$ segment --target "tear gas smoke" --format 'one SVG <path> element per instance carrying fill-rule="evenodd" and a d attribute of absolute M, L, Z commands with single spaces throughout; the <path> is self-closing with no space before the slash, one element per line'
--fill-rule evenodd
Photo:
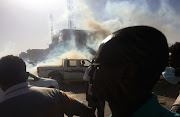
<path fill-rule="evenodd" d="M 113 0 L 101 1 L 101 0 L 96 3 L 100 5 L 99 6 L 98 8 L 94 3 L 96 1 L 89 1 L 91 0 L 84 1 L 89 5 L 83 4 L 84 0 L 80 0 L 83 2 L 77 4 L 79 4 L 76 15 L 77 14 L 79 13 L 83 16 L 78 15 L 77 24 L 76 22 L 77 27 L 83 27 L 86 29 L 92 29 L 97 26 L 93 26 L 91 22 L 93 21 L 104 29 L 110 31 L 108 32 L 113 32 L 120 29 L 128 26 L 143 25 L 147 25 L 152 26 L 160 30 L 164 33 L 167 38 L 169 43 L 174 43 L 175 41 L 179 41 L 180 28 L 180 21 L 179 23 L 180 16 L 170 4 L 170 0 L 157 0 L 157 2 L 150 0 Z M 106 34 L 106 31 L 103 33 Z"/>
<path fill-rule="evenodd" d="M 111 31 L 104 28 L 97 22 L 93 21 L 89 21 L 88 23 L 88 27 L 99 32 L 97 33 L 96 37 L 97 37 L 101 39 L 102 39 L 109 35 L 110 33 L 111 35 Z"/>
<path fill-rule="evenodd" d="M 147 25 L 152 26 L 158 29 L 164 33 L 167 38 L 169 43 L 173 43 L 179 40 L 180 28 L 179 30 L 180 25 L 179 18 L 180 20 L 180 15 L 176 14 L 175 10 L 168 4 L 168 0 L 159 0 L 158 5 L 153 11 L 147 1 L 143 0 L 138 0 L 134 1 L 130 0 L 121 0 L 119 1 L 115 0 L 111 0 L 103 3 L 100 11 L 92 12 L 97 8 L 91 8 L 86 5 L 82 0 L 78 0 L 82 2 L 78 2 L 74 5 L 73 14 L 75 27 L 77 28 L 95 31 L 100 32 L 96 34 L 95 38 L 90 38 L 81 43 L 87 47 L 78 47 L 76 43 L 77 43 L 73 35 L 70 40 L 59 44 L 51 51 L 46 60 L 42 62 L 37 64 L 36 67 L 42 65 L 61 65 L 61 59 L 66 58 L 83 58 L 92 59 L 93 55 L 90 52 L 90 50 L 97 50 L 99 45 L 104 38 L 111 33 L 115 31 L 128 26 L 143 25 Z M 62 16 L 68 16 L 66 13 Z M 63 19 L 67 21 L 67 18 L 62 18 Z M 57 22 L 59 21 L 54 21 Z"/>
<path fill-rule="evenodd" d="M 95 20 L 96 19 L 93 14 L 90 10 L 87 5 L 82 2 L 78 2 L 74 8 L 75 8 L 73 12 L 74 16 L 78 16 L 74 18 L 76 23 L 75 22 L 76 26 L 77 27 L 81 27 L 82 29 L 89 30 L 93 30 L 99 32 L 97 33 L 95 38 L 98 39 L 102 40 L 103 39 L 108 35 L 111 34 L 112 30 L 104 27 L 102 24 Z"/>
<path fill-rule="evenodd" d="M 162 0 L 161 2 L 161 6 L 157 12 L 151 12 L 148 8 L 146 1 L 141 1 L 141 3 L 142 5 L 135 4 L 137 3 L 131 4 L 131 3 L 127 1 L 119 2 L 107 2 L 105 10 L 106 10 L 107 14 L 111 15 L 113 17 L 117 17 L 121 22 L 120 24 L 116 24 L 119 25 L 121 29 L 122 28 L 127 26 L 140 25 L 147 25 L 152 26 L 162 31 L 166 36 L 169 42 L 172 43 L 179 40 L 177 36 L 179 31 L 177 26 L 180 24 L 177 19 L 179 19 L 180 17 L 180 16 L 176 14 L 174 10 L 167 4 L 167 2 Z"/>
<path fill-rule="evenodd" d="M 27 62 L 26 63 L 28 69 L 27 70 L 32 73 L 36 75 L 37 75 L 37 67 L 42 66 L 47 66 L 49 65 L 58 66 L 62 65 L 62 59 L 67 59 L 65 58 L 72 59 L 87 59 L 91 60 L 93 57 L 93 55 L 89 52 L 89 48 L 97 48 L 97 44 L 95 45 L 91 44 L 93 45 L 87 45 L 88 48 L 84 48 L 80 49 L 78 48 L 75 42 L 75 39 L 73 35 L 72 35 L 71 39 L 67 41 L 63 41 L 59 43 L 55 46 L 53 50 L 51 50 L 47 57 L 47 59 L 37 63 L 37 64 L 32 65 Z M 97 40 L 96 42 L 98 42 Z M 90 41 L 89 43 L 91 43 Z"/>

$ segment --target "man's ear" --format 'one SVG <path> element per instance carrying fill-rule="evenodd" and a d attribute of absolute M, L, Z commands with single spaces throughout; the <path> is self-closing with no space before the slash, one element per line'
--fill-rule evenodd
<path fill-rule="evenodd" d="M 135 77 L 138 77 L 136 75 L 138 70 L 138 66 L 135 64 L 128 64 L 124 65 L 121 69 L 118 70 L 120 70 L 119 73 L 121 73 L 120 78 L 121 76 L 120 80 L 121 79 L 119 82 L 124 90 L 124 91 L 128 91 L 128 89 L 132 86 L 130 85 L 134 84 L 133 79 L 134 81 Z"/>
<path fill-rule="evenodd" d="M 139 68 L 138 69 L 138 65 L 134 64 L 128 64 L 124 65 L 125 66 L 121 69 L 122 71 L 122 80 L 130 80 L 135 78 L 133 77 L 136 77 L 137 72 Z"/>

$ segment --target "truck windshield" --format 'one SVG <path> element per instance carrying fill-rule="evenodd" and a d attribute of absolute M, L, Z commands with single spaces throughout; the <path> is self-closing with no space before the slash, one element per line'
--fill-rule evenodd
<path fill-rule="evenodd" d="M 82 64 L 79 66 L 84 67 L 88 67 L 91 63 L 87 60 L 81 60 L 80 64 Z"/>

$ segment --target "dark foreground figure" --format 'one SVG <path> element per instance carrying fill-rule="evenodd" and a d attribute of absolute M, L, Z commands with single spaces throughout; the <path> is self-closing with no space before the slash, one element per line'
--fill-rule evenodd
<path fill-rule="evenodd" d="M 64 117 L 64 113 L 65 114 L 70 117 L 74 115 L 77 115 L 83 117 L 94 117 L 93 111 L 88 108 L 88 107 L 74 99 L 68 96 L 60 90 L 56 89 L 37 87 L 33 86 L 29 86 L 27 82 L 26 81 L 28 77 L 28 73 L 26 71 L 26 66 L 24 62 L 21 58 L 14 56 L 10 55 L 4 57 L 0 59 L 0 87 L 4 92 L 5 90 L 5 94 L 1 100 L 0 98 L 0 117 Z"/>
<path fill-rule="evenodd" d="M 167 74 L 163 74 L 166 76 L 164 76 L 167 81 L 173 84 L 175 84 L 179 83 L 180 79 L 180 42 L 176 42 L 175 44 L 170 47 L 170 54 L 171 52 L 170 56 L 171 55 L 170 57 L 169 64 L 171 68 L 168 69 L 171 69 L 171 72 L 169 73 L 166 73 L 167 71 L 165 73 Z M 175 112 L 180 113 L 180 95 L 179 95 L 176 100 L 172 106 L 171 111 Z"/>
<path fill-rule="evenodd" d="M 93 79 L 92 86 L 94 91 L 98 94 L 98 98 L 108 101 L 113 117 L 179 117 L 180 115 L 165 109 L 159 103 L 156 94 L 152 93 L 152 89 L 156 83 L 159 79 L 162 72 L 168 64 L 169 52 L 167 41 L 165 37 L 161 32 L 154 28 L 146 26 L 136 26 L 122 29 L 112 34 L 105 39 L 100 46 L 98 51 L 95 57 L 95 61 L 92 65 L 92 68 L 89 72 L 89 74 L 93 74 Z"/>
<path fill-rule="evenodd" d="M 83 75 L 83 79 L 85 82 L 86 95 L 86 99 L 88 102 L 88 106 L 91 107 L 94 113 L 96 112 L 96 108 L 97 110 L 97 117 L 104 117 L 105 101 L 102 99 L 98 99 L 98 97 L 94 96 L 97 94 L 93 94 L 92 96 L 92 86 L 90 80 L 93 80 L 92 74 L 90 77 L 89 72 L 90 71 L 92 67 L 90 65 L 86 70 L 84 76 Z"/>

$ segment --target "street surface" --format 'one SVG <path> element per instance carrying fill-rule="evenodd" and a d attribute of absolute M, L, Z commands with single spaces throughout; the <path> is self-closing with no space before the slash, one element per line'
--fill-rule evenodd
<path fill-rule="evenodd" d="M 161 79 L 155 87 L 154 90 L 155 93 L 158 94 L 158 98 L 161 105 L 166 108 L 169 109 L 170 109 L 173 103 L 178 95 L 180 87 L 180 84 L 174 85 L 168 83 L 164 80 Z M 67 94 L 77 99 L 87 105 L 86 97 L 85 96 L 85 92 L 84 83 L 82 82 L 73 82 L 69 83 L 65 83 L 61 88 L 62 90 L 66 92 L 66 94 Z M 111 113 L 110 109 L 107 102 L 106 101 L 105 112 L 105 117 L 109 117 L 109 116 Z"/>

